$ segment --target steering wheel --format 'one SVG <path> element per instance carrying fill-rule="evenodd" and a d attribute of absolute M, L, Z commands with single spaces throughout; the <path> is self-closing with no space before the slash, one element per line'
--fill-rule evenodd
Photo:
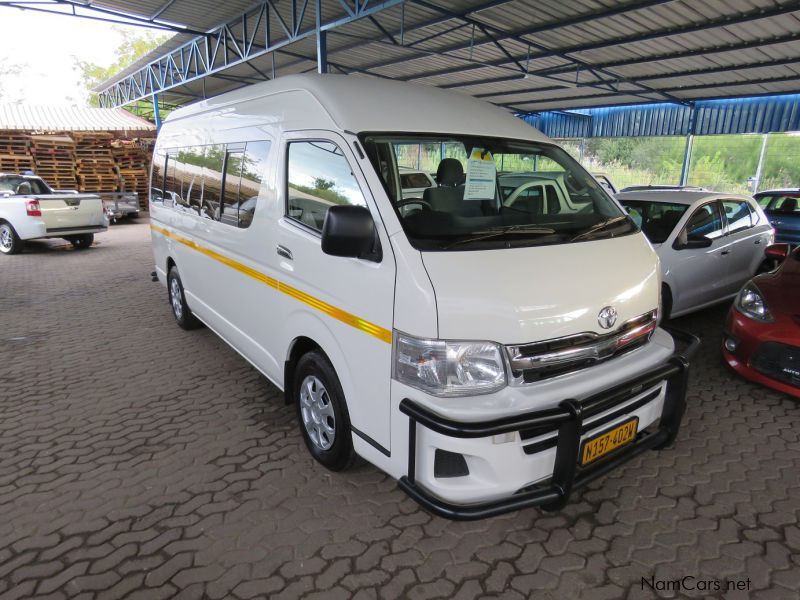
<path fill-rule="evenodd" d="M 427 201 L 420 198 L 414 198 L 412 199 L 402 200 L 396 203 L 395 205 L 399 212 L 405 217 L 405 212 L 401 210 L 405 207 L 411 205 L 419 205 L 421 210 L 433 210 L 431 204 Z"/>

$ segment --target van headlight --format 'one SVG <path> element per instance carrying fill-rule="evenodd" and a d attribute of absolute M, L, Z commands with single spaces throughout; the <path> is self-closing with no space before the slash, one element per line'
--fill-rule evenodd
<path fill-rule="evenodd" d="M 773 320 L 763 296 L 756 286 L 752 282 L 748 282 L 742 289 L 735 300 L 735 305 L 739 312 L 752 319 L 763 322 L 770 322 Z"/>
<path fill-rule="evenodd" d="M 466 396 L 492 393 L 507 385 L 506 369 L 500 345 L 493 342 L 483 341 L 456 341 L 420 339 L 395 331 L 393 351 L 393 376 L 396 380 L 435 396 Z"/>

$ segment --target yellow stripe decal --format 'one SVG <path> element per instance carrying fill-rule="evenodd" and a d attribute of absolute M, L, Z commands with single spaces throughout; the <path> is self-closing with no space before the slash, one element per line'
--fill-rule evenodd
<path fill-rule="evenodd" d="M 213 259 L 250 277 L 346 324 L 388 343 L 392 342 L 392 332 L 379 326 L 327 303 L 302 291 L 210 249 L 204 247 L 167 229 L 151 224 L 150 229 L 189 247 Z"/>

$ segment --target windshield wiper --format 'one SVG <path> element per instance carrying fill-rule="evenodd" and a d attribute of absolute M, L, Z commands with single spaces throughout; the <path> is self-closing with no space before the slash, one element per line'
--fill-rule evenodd
<path fill-rule="evenodd" d="M 458 245 L 484 240 L 508 234 L 523 234 L 548 235 L 556 233 L 555 229 L 540 226 L 530 225 L 512 225 L 503 227 L 493 228 L 476 232 L 474 236 L 456 241 L 442 247 L 442 250 L 446 250 Z"/>
<path fill-rule="evenodd" d="M 628 215 L 621 215 L 619 216 L 610 218 L 598 223 L 586 230 L 573 236 L 569 241 L 572 242 L 582 239 L 609 227 L 622 221 L 628 220 Z"/>

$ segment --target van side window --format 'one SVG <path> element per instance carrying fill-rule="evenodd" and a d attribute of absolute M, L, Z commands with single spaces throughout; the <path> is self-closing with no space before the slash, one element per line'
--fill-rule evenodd
<path fill-rule="evenodd" d="M 164 180 L 166 161 L 166 153 L 161 149 L 157 149 L 154 153 L 152 161 L 152 169 L 150 193 L 150 203 L 164 204 Z"/>
<path fill-rule="evenodd" d="M 218 219 L 220 198 L 222 187 L 222 175 L 225 153 L 225 146 L 221 144 L 204 147 L 204 152 L 200 162 L 201 170 L 203 192 L 202 197 L 201 216 L 211 219 Z"/>
<path fill-rule="evenodd" d="M 225 161 L 225 171 L 222 198 L 222 209 L 219 220 L 223 223 L 236 227 L 238 224 L 239 202 L 241 174 L 244 154 L 244 144 L 239 144 L 235 145 L 228 145 Z"/>
<path fill-rule="evenodd" d="M 201 215 L 203 188 L 202 165 L 204 158 L 204 147 L 200 146 L 184 148 L 178 152 L 178 159 L 183 171 L 183 198 L 186 204 L 196 212 Z"/>
<path fill-rule="evenodd" d="M 357 181 L 344 154 L 336 144 L 326 141 L 290 142 L 288 153 L 287 186 L 287 216 L 317 231 L 321 231 L 328 208 L 333 205 L 356 205 L 367 206 Z"/>
<path fill-rule="evenodd" d="M 177 153 L 176 151 L 168 153 L 166 167 L 165 190 L 165 205 L 170 206 L 176 206 L 183 203 L 182 196 L 182 168 L 178 165 Z"/>
<path fill-rule="evenodd" d="M 265 175 L 270 146 L 270 141 L 254 141 L 246 144 L 241 174 L 239 197 L 238 228 L 248 228 L 252 221 L 261 185 Z"/>
<path fill-rule="evenodd" d="M 733 233 L 750 228 L 752 224 L 751 220 L 750 209 L 747 202 L 742 200 L 723 200 L 722 205 L 728 223 L 729 233 Z"/>

